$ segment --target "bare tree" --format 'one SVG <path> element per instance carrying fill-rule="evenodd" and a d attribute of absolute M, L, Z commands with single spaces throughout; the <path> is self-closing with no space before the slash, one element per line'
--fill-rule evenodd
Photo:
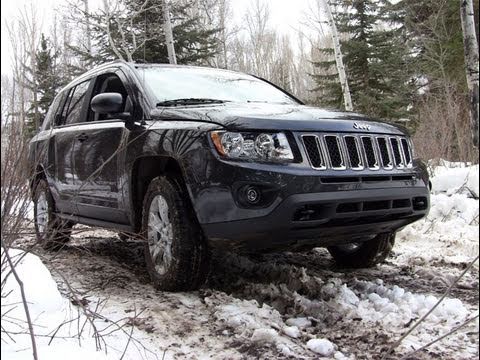
<path fill-rule="evenodd" d="M 474 146 L 478 147 L 479 143 L 479 60 L 479 52 L 477 38 L 475 30 L 473 0 L 461 0 L 460 9 L 462 27 L 466 69 L 466 75 L 469 94 L 470 119 Z"/>
<path fill-rule="evenodd" d="M 83 0 L 84 2 L 85 19 L 86 25 L 85 23 L 86 33 L 86 43 L 88 54 L 90 55 L 92 54 L 91 35 L 90 18 L 89 13 L 90 15 L 89 6 L 89 0 Z"/>

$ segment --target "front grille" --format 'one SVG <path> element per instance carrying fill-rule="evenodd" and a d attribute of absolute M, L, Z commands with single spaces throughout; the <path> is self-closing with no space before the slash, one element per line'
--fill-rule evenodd
<path fill-rule="evenodd" d="M 394 168 L 402 169 L 413 167 L 413 160 L 410 142 L 408 138 L 399 136 L 366 135 L 336 134 L 314 133 L 316 134 L 305 134 L 301 136 L 302 141 L 310 164 L 314 169 L 321 170 L 329 169 L 338 170 L 343 170 L 347 169 L 360 170 L 367 168 L 374 170 L 381 169 L 390 170 Z"/>

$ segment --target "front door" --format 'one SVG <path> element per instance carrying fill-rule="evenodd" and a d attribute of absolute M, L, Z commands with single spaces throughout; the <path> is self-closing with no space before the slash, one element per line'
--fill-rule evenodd
<path fill-rule="evenodd" d="M 129 131 L 125 126 L 125 121 L 114 114 L 98 114 L 89 109 L 87 119 L 79 128 L 80 133 L 75 144 L 73 161 L 74 167 L 76 190 L 78 194 L 77 202 L 78 212 L 80 216 L 88 217 L 121 224 L 128 224 L 128 219 L 123 204 L 123 200 L 121 164 L 125 161 L 124 157 Z M 120 74 L 108 73 L 97 76 L 91 98 L 101 93 L 111 92 L 120 93 L 124 100 L 124 113 L 131 110 L 131 100 Z"/>

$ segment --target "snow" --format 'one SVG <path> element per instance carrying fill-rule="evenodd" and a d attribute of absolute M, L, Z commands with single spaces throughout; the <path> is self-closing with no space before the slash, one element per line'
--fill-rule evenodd
<path fill-rule="evenodd" d="M 304 328 L 312 326 L 312 322 L 308 319 L 304 317 L 301 317 L 297 318 L 290 318 L 286 320 L 286 324 L 290 326 L 294 326 L 300 328 Z"/>
<path fill-rule="evenodd" d="M 261 328 L 259 329 L 255 329 L 251 337 L 252 341 L 258 342 L 262 342 L 275 343 L 278 337 L 278 332 L 273 329 L 265 329 Z"/>
<path fill-rule="evenodd" d="M 10 249 L 9 254 L 16 265 L 15 270 L 22 281 L 34 330 L 37 350 L 40 359 L 49 359 L 54 360 L 67 358 L 73 360 L 93 359 L 97 360 L 110 359 L 118 359 L 125 347 L 128 336 L 120 331 L 103 338 L 107 343 L 99 350 L 92 336 L 92 328 L 78 308 L 71 305 L 70 301 L 61 295 L 49 271 L 37 256 L 14 249 Z M 6 277 L 5 288 L 1 294 L 8 294 L 2 301 L 1 313 L 2 319 L 2 325 L 6 331 L 18 334 L 14 336 L 14 341 L 2 333 L 1 357 L 11 360 L 32 359 L 31 342 L 19 286 L 12 274 L 8 275 L 10 266 L 2 272 L 2 283 Z M 124 359 L 136 359 L 138 355 L 133 351 L 128 351 Z M 5 255 L 2 248 L 2 262 Z M 99 321 L 104 327 L 105 322 Z M 83 332 L 78 330 L 83 326 Z"/>
<path fill-rule="evenodd" d="M 443 165 L 433 168 L 431 204 L 431 208 L 427 217 L 408 226 L 397 234 L 396 252 L 399 256 L 398 262 L 413 265 L 420 265 L 431 262 L 442 261 L 457 263 L 471 262 L 472 256 L 479 253 L 478 229 L 479 211 L 478 191 L 479 187 L 478 165 L 472 166 L 466 166 L 462 163 L 452 163 L 441 161 Z M 472 197 L 472 192 L 477 198 Z"/>
<path fill-rule="evenodd" d="M 440 164 L 434 167 L 432 173 L 432 190 L 434 194 L 445 192 L 445 193 L 450 194 L 460 191 L 464 192 L 469 189 L 478 197 L 479 195 L 479 166 L 477 165 L 472 166 L 468 164 L 462 163 L 449 162 L 444 160 L 440 160 Z"/>
<path fill-rule="evenodd" d="M 56 284 L 47 268 L 43 265 L 39 258 L 31 254 L 27 254 L 19 250 L 10 250 L 9 254 L 17 264 L 15 268 L 18 275 L 22 280 L 30 314 L 33 323 L 36 336 L 37 347 L 40 358 L 61 359 L 68 354 L 70 359 L 82 359 L 88 357 L 92 357 L 96 359 L 108 358 L 96 352 L 92 342 L 86 338 L 81 348 L 76 339 L 54 341 L 55 346 L 48 346 L 49 338 L 44 336 L 53 332 L 58 326 L 66 321 L 75 319 L 75 312 L 69 307 L 69 302 L 60 295 Z M 26 359 L 32 356 L 30 339 L 28 335 L 28 331 L 24 309 L 21 305 L 22 301 L 19 287 L 11 274 L 7 279 L 4 293 L 9 295 L 2 302 L 2 325 L 10 332 L 20 332 L 24 334 L 15 336 L 15 342 L 8 342 L 1 345 L 1 356 L 10 359 Z M 8 271 L 2 271 L 2 283 Z M 58 338 L 67 335 L 62 331 L 58 334 Z M 2 258 L 6 255 L 2 252 Z"/>
<path fill-rule="evenodd" d="M 311 339 L 306 343 L 307 348 L 314 352 L 323 356 L 330 356 L 334 354 L 335 350 L 334 346 L 329 340 L 325 339 Z"/>
<path fill-rule="evenodd" d="M 301 332 L 297 326 L 288 326 L 283 328 L 283 332 L 288 336 L 294 338 L 299 338 L 301 334 Z"/>

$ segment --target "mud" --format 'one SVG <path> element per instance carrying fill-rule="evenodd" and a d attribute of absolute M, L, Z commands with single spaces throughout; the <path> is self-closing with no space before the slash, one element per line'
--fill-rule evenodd
<path fill-rule="evenodd" d="M 325 249 L 317 249 L 304 253 L 284 253 L 248 256 L 237 256 L 233 254 L 214 252 L 209 280 L 200 291 L 177 294 L 158 291 L 151 286 L 143 258 L 143 245 L 132 240 L 122 241 L 113 233 L 101 230 L 79 232 L 60 251 L 50 252 L 34 247 L 52 273 L 62 293 L 71 298 L 70 288 L 74 288 L 87 304 L 98 299 L 107 299 L 119 305 L 127 316 L 142 310 L 142 316 L 132 319 L 130 324 L 151 337 L 150 346 L 157 347 L 159 359 L 166 355 L 175 358 L 211 358 L 251 359 L 292 358 L 273 343 L 258 343 L 251 340 L 247 330 L 241 332 L 218 318 L 221 305 L 253 300 L 277 312 L 283 321 L 293 317 L 308 317 L 313 325 L 303 330 L 299 338 L 288 338 L 287 344 L 297 358 L 319 358 L 304 346 L 310 338 L 323 337 L 332 341 L 344 356 L 359 359 L 380 359 L 399 336 L 415 319 L 405 323 L 401 329 L 392 330 L 385 326 L 368 326 L 359 318 L 348 318 L 344 312 L 339 311 L 334 301 L 336 294 L 332 289 L 332 284 L 345 284 L 357 294 L 362 294 L 362 281 L 380 282 L 387 286 L 395 285 L 413 293 L 440 296 L 466 265 L 440 262 L 412 266 L 395 263 L 395 253 L 387 263 L 372 269 L 354 271 L 337 267 Z M 460 299 L 466 305 L 479 308 L 478 272 L 471 271 L 448 296 Z M 416 354 L 409 359 L 452 359 L 467 358 L 457 352 L 467 345 L 458 342 L 458 347 L 443 347 Z M 407 353 L 404 349 L 387 358 L 398 359 Z M 478 332 L 464 340 L 478 344 Z M 33 242 L 27 238 L 21 245 L 28 248 Z M 271 326 L 275 329 L 276 323 L 272 321 Z"/>

